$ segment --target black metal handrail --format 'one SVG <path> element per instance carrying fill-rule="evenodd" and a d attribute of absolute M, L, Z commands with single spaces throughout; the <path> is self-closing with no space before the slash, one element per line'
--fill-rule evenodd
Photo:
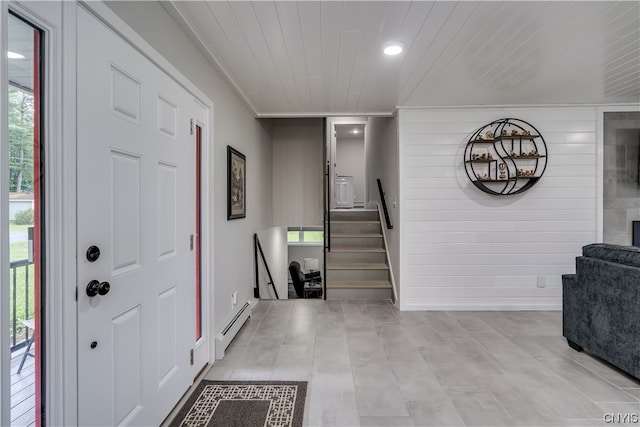
<path fill-rule="evenodd" d="M 10 262 L 12 294 L 11 302 L 12 306 L 11 323 L 11 350 L 12 352 L 21 348 L 24 347 L 29 339 L 29 329 L 24 327 L 25 332 L 23 340 L 17 342 L 18 330 L 17 304 L 18 276 L 18 269 L 23 267 L 25 272 L 24 279 L 24 283 L 20 284 L 24 286 L 24 296 L 25 318 L 20 320 L 27 320 L 30 314 L 29 307 L 29 266 L 34 263 L 28 259 L 23 259 Z"/>
<path fill-rule="evenodd" d="M 254 234 L 254 250 L 255 260 L 256 280 L 254 292 L 254 296 L 259 299 L 259 284 L 258 261 L 258 252 L 262 259 L 265 268 L 268 275 L 269 281 L 267 284 L 272 286 L 276 299 L 280 299 L 279 298 L 266 258 L 264 254 L 257 234 Z"/>
<path fill-rule="evenodd" d="M 382 184 L 380 179 L 377 179 L 377 183 L 384 214 L 386 223 L 388 229 L 393 229 L 393 225 L 392 225 L 387 206 L 385 196 L 385 194 L 383 190 Z"/>
<path fill-rule="evenodd" d="M 330 188 L 330 165 L 327 165 L 325 174 L 326 182 L 325 184 L 327 189 L 325 193 L 326 194 L 325 205 L 325 211 L 326 215 L 325 224 L 325 247 L 330 253 L 331 249 L 331 212 L 330 197 L 331 193 Z"/>

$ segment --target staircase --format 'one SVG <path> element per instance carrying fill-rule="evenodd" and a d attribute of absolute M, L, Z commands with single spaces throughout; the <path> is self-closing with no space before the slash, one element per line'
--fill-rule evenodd
<path fill-rule="evenodd" d="M 326 252 L 326 285 L 327 299 L 363 299 L 376 300 L 393 299 L 393 294 L 389 274 L 390 274 L 379 215 L 377 210 L 362 209 L 331 210 L 331 250 Z"/>

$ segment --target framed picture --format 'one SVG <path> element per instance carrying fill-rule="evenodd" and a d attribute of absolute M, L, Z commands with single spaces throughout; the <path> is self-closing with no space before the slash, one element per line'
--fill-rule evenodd
<path fill-rule="evenodd" d="M 227 145 L 227 182 L 228 186 L 227 199 L 227 219 L 230 220 L 246 217 L 246 159 L 244 155 Z"/>

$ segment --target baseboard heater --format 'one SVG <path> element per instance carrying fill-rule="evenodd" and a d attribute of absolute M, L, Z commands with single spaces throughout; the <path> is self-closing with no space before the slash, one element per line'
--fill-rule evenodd
<path fill-rule="evenodd" d="M 222 331 L 216 335 L 215 357 L 218 361 L 224 357 L 225 351 L 228 346 L 249 317 L 251 316 L 251 301 L 247 301 L 238 311 L 228 324 L 224 327 Z"/>

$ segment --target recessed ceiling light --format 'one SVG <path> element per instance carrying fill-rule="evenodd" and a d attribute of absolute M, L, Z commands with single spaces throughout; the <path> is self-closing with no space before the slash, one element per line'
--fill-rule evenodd
<path fill-rule="evenodd" d="M 356 128 L 352 130 L 353 135 L 354 134 L 358 134 L 359 132 L 360 131 Z"/>
<path fill-rule="evenodd" d="M 10 59 L 24 59 L 25 57 L 25 56 L 18 53 L 13 52 L 9 51 L 7 53 L 7 57 Z"/>
<path fill-rule="evenodd" d="M 397 41 L 390 41 L 392 42 L 388 42 L 383 45 L 383 52 L 387 55 L 392 56 L 400 54 L 404 49 L 405 45 L 403 42 Z"/>

